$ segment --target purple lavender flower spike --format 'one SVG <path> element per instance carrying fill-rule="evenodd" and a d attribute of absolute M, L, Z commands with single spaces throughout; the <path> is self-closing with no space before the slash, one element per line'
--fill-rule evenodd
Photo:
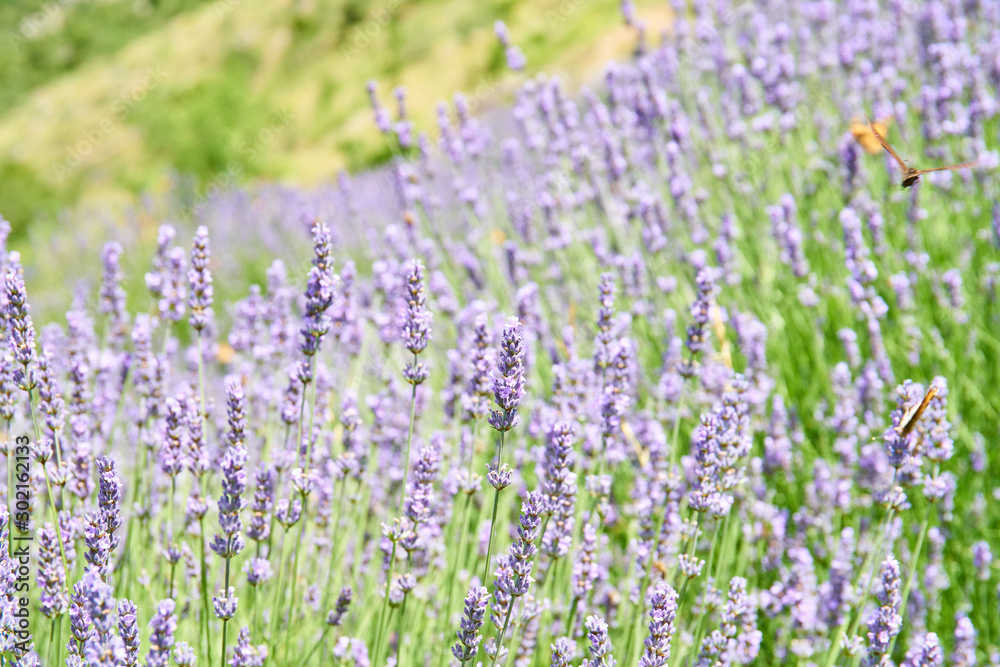
<path fill-rule="evenodd" d="M 694 373 L 695 362 L 699 354 L 705 351 L 710 347 L 706 337 L 706 326 L 708 325 L 714 296 L 717 290 L 715 283 L 716 270 L 711 267 L 706 267 L 698 271 L 696 279 L 697 293 L 695 301 L 691 305 L 690 312 L 692 319 L 692 324 L 688 327 L 685 345 L 689 352 L 689 358 L 681 365 L 680 374 L 685 377 L 691 377 Z"/>
<path fill-rule="evenodd" d="M 282 499 L 277 502 L 274 512 L 275 520 L 287 530 L 298 523 L 302 515 L 302 503 L 300 499 L 295 499 L 291 502 L 287 499 Z"/>
<path fill-rule="evenodd" d="M 340 592 L 334 610 L 330 611 L 326 620 L 327 625 L 332 626 L 340 626 L 350 607 L 353 597 L 352 589 L 348 586 L 344 586 Z"/>
<path fill-rule="evenodd" d="M 937 634 L 932 632 L 928 632 L 924 636 L 919 644 L 915 644 L 906 654 L 906 658 L 902 664 L 902 667 L 942 667 L 944 664 L 944 653 Z"/>
<path fill-rule="evenodd" d="M 583 527 L 582 544 L 576 560 L 573 565 L 571 584 L 574 598 L 582 599 L 589 594 L 598 578 L 600 567 L 597 561 L 598 541 L 597 533 L 592 523 L 586 522 Z"/>
<path fill-rule="evenodd" d="M 544 513 L 551 517 L 541 541 L 543 550 L 552 559 L 561 558 L 569 553 L 571 545 L 575 518 L 574 511 L 576 502 L 577 476 L 572 470 L 574 437 L 572 425 L 568 422 L 557 422 L 552 428 L 546 440 L 545 461 L 545 473 L 541 483 L 541 490 L 545 504 Z"/>
<path fill-rule="evenodd" d="M 186 255 L 182 247 L 174 247 L 167 253 L 163 273 L 161 293 L 158 303 L 158 312 L 161 318 L 169 323 L 175 323 L 181 321 L 186 311 L 186 306 L 188 298 L 188 285 L 185 273 Z"/>
<path fill-rule="evenodd" d="M 15 382 L 15 361 L 11 352 L 5 349 L 0 352 L 0 417 L 8 423 L 12 421 L 15 415 L 16 402 L 15 393 L 17 386 Z"/>
<path fill-rule="evenodd" d="M 223 475 L 222 492 L 218 501 L 219 521 L 222 534 L 215 534 L 211 547 L 219 556 L 228 560 L 242 551 L 245 542 L 241 534 L 242 523 L 238 513 L 244 508 L 243 494 L 246 488 L 246 474 L 244 468 L 247 456 L 246 450 L 242 443 L 227 449 L 221 462 Z"/>
<path fill-rule="evenodd" d="M 568 637 L 560 637 L 550 646 L 551 652 L 550 667 L 570 667 L 573 656 L 576 650 L 576 642 L 572 639 Z"/>
<path fill-rule="evenodd" d="M 235 588 L 231 586 L 225 591 L 220 590 L 219 596 L 213 596 L 213 608 L 216 616 L 224 621 L 228 621 L 235 615 L 238 604 L 238 598 L 235 594 Z"/>
<path fill-rule="evenodd" d="M 420 260 L 412 260 L 408 266 L 404 280 L 406 291 L 405 309 L 401 331 L 401 336 L 404 346 L 413 356 L 413 362 L 408 362 L 403 374 L 407 382 L 412 385 L 418 385 L 425 381 L 430 373 L 426 362 L 418 360 L 418 355 L 424 351 L 431 337 L 431 322 L 433 315 L 425 307 L 425 292 L 423 280 L 423 266 Z"/>
<path fill-rule="evenodd" d="M 366 85 L 371 105 L 374 113 L 376 125 L 380 132 L 387 135 L 391 130 L 391 120 L 387 111 L 380 103 L 377 96 L 377 82 L 370 80 Z"/>
<path fill-rule="evenodd" d="M 697 664 L 711 664 L 725 654 L 736 663 L 750 664 L 758 654 L 763 634 L 756 628 L 756 605 L 746 592 L 746 580 L 741 577 L 733 577 L 730 582 L 727 599 L 720 616 L 720 628 L 715 630 L 703 640 Z"/>
<path fill-rule="evenodd" d="M 112 596 L 112 588 L 102 580 L 99 570 L 91 567 L 84 575 L 82 581 L 85 600 L 84 604 L 87 615 L 94 627 L 97 636 L 103 637 L 109 634 L 114 624 L 114 615 L 116 607 L 116 602 Z"/>
<path fill-rule="evenodd" d="M 130 600 L 124 599 L 119 602 L 117 611 L 119 616 L 118 629 L 124 645 L 125 657 L 123 664 L 126 667 L 136 667 L 139 663 L 139 656 L 140 640 L 138 634 L 138 622 L 136 605 Z"/>
<path fill-rule="evenodd" d="M 234 648 L 233 656 L 228 663 L 231 667 L 263 667 L 268 656 L 268 651 L 267 646 L 263 644 L 255 646 L 251 644 L 249 627 L 244 626 L 240 631 L 237 640 L 237 644 Z"/>
<path fill-rule="evenodd" d="M 86 603 L 85 589 L 83 582 L 76 582 L 70 597 L 69 613 L 70 631 L 71 638 L 67 645 L 68 652 L 72 656 L 82 656 L 82 647 L 92 632 L 90 625 L 90 619 L 85 607 Z"/>
<path fill-rule="evenodd" d="M 211 273 L 208 267 L 210 255 L 208 231 L 205 226 L 200 226 L 197 230 L 192 243 L 191 256 L 191 268 L 188 273 L 188 278 L 190 293 L 188 302 L 191 312 L 189 319 L 190 324 L 199 335 L 208 325 L 212 316 L 213 290 Z"/>
<path fill-rule="evenodd" d="M 543 495 L 539 492 L 535 491 L 529 494 L 528 498 L 522 505 L 517 532 L 517 536 L 511 547 L 509 563 L 513 575 L 510 581 L 510 588 L 503 591 L 513 598 L 521 597 L 528 592 L 532 579 L 530 575 L 532 568 L 532 559 L 537 552 L 537 548 L 534 543 L 537 537 L 537 532 L 541 522 L 541 515 L 544 505 Z"/>
<path fill-rule="evenodd" d="M 989 581 L 991 576 L 990 569 L 993 559 L 993 555 L 990 549 L 989 542 L 982 540 L 973 544 L 972 550 L 973 554 L 973 567 L 977 570 L 976 577 L 979 581 Z"/>
<path fill-rule="evenodd" d="M 898 561 L 890 555 L 883 562 L 881 566 L 881 577 L 882 589 L 877 595 L 880 605 L 868 620 L 868 633 L 869 651 L 868 664 L 874 665 L 881 664 L 882 656 L 887 654 L 895 636 L 899 634 L 902 624 L 902 618 L 898 612 L 901 603 L 900 586 L 900 573 Z"/>
<path fill-rule="evenodd" d="M 591 614 L 586 620 L 585 625 L 590 643 L 590 652 L 593 657 L 582 662 L 580 667 L 614 667 L 617 663 L 611 653 L 613 648 L 608 635 L 608 625 L 604 619 Z"/>
<path fill-rule="evenodd" d="M 67 610 L 69 603 L 64 592 L 66 577 L 61 558 L 58 540 L 55 529 L 51 523 L 47 522 L 37 533 L 39 538 L 38 549 L 38 573 L 36 581 L 40 591 L 40 610 L 44 616 L 51 619 L 60 615 Z"/>
<path fill-rule="evenodd" d="M 670 656 L 672 639 L 676 629 L 675 623 L 677 608 L 677 594 L 671 586 L 665 582 L 659 582 L 654 590 L 651 600 L 649 635 L 645 641 L 645 650 L 639 662 L 639 667 L 665 667 L 668 663 Z"/>
<path fill-rule="evenodd" d="M 976 649 L 978 632 L 967 615 L 962 614 L 957 617 L 954 634 L 954 641 L 950 664 L 960 667 L 973 667 L 977 664 Z"/>
<path fill-rule="evenodd" d="M 470 420 L 476 420 L 489 413 L 489 397 L 492 392 L 489 368 L 493 361 L 492 339 L 486 314 L 481 312 L 475 316 L 472 348 L 468 366 L 468 384 L 461 397 L 461 401 L 465 417 Z"/>
<path fill-rule="evenodd" d="M 174 650 L 174 660 L 177 667 L 194 667 L 196 660 L 196 654 L 193 648 L 185 642 L 178 642 Z"/>
<path fill-rule="evenodd" d="M 8 264 L 5 282 L 7 301 L 5 314 L 8 321 L 9 344 L 15 360 L 22 367 L 14 372 L 14 383 L 24 391 L 31 391 L 36 385 L 32 364 L 36 358 L 35 331 L 30 312 L 19 253 L 13 252 L 8 255 Z"/>
<path fill-rule="evenodd" d="M 84 645 L 83 659 L 88 667 L 117 667 L 124 662 L 126 654 L 123 641 L 119 636 L 112 634 L 92 635 Z"/>
<path fill-rule="evenodd" d="M 108 522 L 101 511 L 95 511 L 87 514 L 84 519 L 84 542 L 88 549 L 84 559 L 100 573 L 110 573 L 111 565 L 110 561 L 111 539 L 108 533 Z"/>
<path fill-rule="evenodd" d="M 227 441 L 232 448 L 245 442 L 246 435 L 246 398 L 240 382 L 234 381 L 227 385 L 227 415 L 229 430 L 227 434 Z"/>
<path fill-rule="evenodd" d="M 176 231 L 170 224 L 164 224 L 159 227 L 157 238 L 157 249 L 153 261 L 152 271 L 145 274 L 145 284 L 151 296 L 155 299 L 163 297 L 165 289 L 167 264 L 167 253 L 176 235 Z"/>
<path fill-rule="evenodd" d="M 273 575 L 273 571 L 270 564 L 269 560 L 265 558 L 253 557 L 248 559 L 244 565 L 243 570 L 247 576 L 247 582 L 254 587 L 259 587 L 271 579 Z"/>
<path fill-rule="evenodd" d="M 151 632 L 150 641 L 150 649 L 147 655 L 146 667 L 167 667 L 170 650 L 173 646 L 175 641 L 174 634 L 177 627 L 177 621 L 174 615 L 175 602 L 168 598 L 159 603 L 155 614 L 149 624 Z"/>
<path fill-rule="evenodd" d="M 520 327 L 520 323 L 516 317 L 510 317 L 504 332 L 496 371 L 492 375 L 492 383 L 495 400 L 500 410 L 491 410 L 489 424 L 498 431 L 508 431 L 518 423 L 517 409 L 525 390 L 524 369 L 523 363 L 524 351 L 523 336 Z"/>
<path fill-rule="evenodd" d="M 505 24 L 501 21 L 497 21 L 494 27 L 494 31 L 497 38 L 505 50 L 506 61 L 509 68 L 513 71 L 521 71 L 524 67 L 526 63 L 524 56 L 519 48 L 510 44 L 508 32 Z"/>
<path fill-rule="evenodd" d="M 605 273 L 600 276 L 599 289 L 599 297 L 600 307 L 598 312 L 597 329 L 595 340 L 594 355 L 595 371 L 601 373 L 602 377 L 611 361 L 610 345 L 614 339 L 614 333 L 612 329 L 614 323 L 615 283 L 613 274 Z"/>
<path fill-rule="evenodd" d="M 331 320 L 328 311 L 334 301 L 336 276 L 333 272 L 332 257 L 332 243 L 329 229 L 325 223 L 317 220 L 312 227 L 314 246 L 314 256 L 308 277 L 305 297 L 306 305 L 301 332 L 302 338 L 300 350 L 308 362 L 315 356 L 331 326 Z M 305 384 L 311 382 L 311 368 L 305 367 L 300 372 L 300 380 Z"/>
<path fill-rule="evenodd" d="M 120 265 L 120 260 L 123 250 L 121 244 L 116 241 L 111 241 L 104 246 L 101 255 L 103 270 L 100 292 L 99 312 L 107 316 L 108 320 L 107 340 L 110 347 L 117 349 L 121 347 L 128 333 L 128 316 L 126 312 L 126 294 L 122 286 L 123 277 Z"/>
<path fill-rule="evenodd" d="M 38 394 L 38 410 L 44 417 L 43 423 L 45 436 L 58 444 L 60 453 L 63 445 L 59 441 L 65 422 L 65 403 L 57 385 L 51 369 L 53 361 L 51 354 L 43 348 L 36 357 L 36 366 Z"/>
<path fill-rule="evenodd" d="M 484 623 L 486 611 L 490 596 L 486 586 L 471 587 L 465 600 L 465 609 L 461 624 L 461 628 L 458 632 L 458 641 L 452 649 L 452 653 L 459 661 L 461 665 L 474 660 L 479 648 L 482 638 L 480 631 Z"/>
<path fill-rule="evenodd" d="M 259 543 L 267 539 L 270 534 L 270 524 L 269 515 L 274 506 L 275 482 L 276 484 L 274 469 L 261 463 L 255 473 L 255 491 L 250 505 L 251 517 L 246 533 L 249 538 Z"/>
<path fill-rule="evenodd" d="M 119 543 L 119 537 L 115 532 L 122 526 L 121 507 L 121 502 L 123 491 L 123 484 L 117 473 L 114 460 L 109 455 L 97 458 L 96 465 L 99 477 L 98 500 L 99 509 L 107 530 L 109 546 L 109 554 L 113 552 Z"/>

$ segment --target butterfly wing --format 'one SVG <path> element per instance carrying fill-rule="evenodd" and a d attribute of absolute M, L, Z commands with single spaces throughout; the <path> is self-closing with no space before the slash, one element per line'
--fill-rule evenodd
<path fill-rule="evenodd" d="M 911 432 L 931 401 L 938 393 L 938 387 L 931 385 L 920 403 L 916 403 L 908 408 L 900 419 L 899 423 L 894 430 L 900 435 L 905 437 Z"/>
<path fill-rule="evenodd" d="M 882 146 L 895 159 L 899 166 L 901 173 L 906 174 L 910 170 L 906 164 L 899 156 L 878 131 L 869 119 L 865 116 L 866 121 L 867 121 L 872 132 Z"/>
<path fill-rule="evenodd" d="M 977 166 L 978 161 L 973 161 L 955 165 L 944 166 L 920 170 L 917 173 L 917 175 L 925 174 L 930 172 L 946 170 L 955 170 Z"/>

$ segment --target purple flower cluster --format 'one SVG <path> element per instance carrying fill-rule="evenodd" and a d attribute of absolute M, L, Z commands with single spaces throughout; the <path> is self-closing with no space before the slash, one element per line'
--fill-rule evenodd
<path fill-rule="evenodd" d="M 493 67 L 507 63 L 514 104 L 481 113 L 493 83 L 440 106 L 433 140 L 410 107 L 427 91 L 397 87 L 380 101 L 374 81 L 368 89 L 377 128 L 392 155 L 387 165 L 305 191 L 272 184 L 220 192 L 192 210 L 142 204 L 137 235 L 80 247 L 94 257 L 93 284 L 51 294 L 29 236 L 0 220 L 0 444 L 8 476 L 0 535 L 0 651 L 11 664 L 311 667 L 315 665 L 665 665 L 684 660 L 706 666 L 756 663 L 970 665 L 992 658 L 995 648 L 995 468 L 998 299 L 996 154 L 988 148 L 1000 113 L 1000 7 L 985 1 L 746 3 L 671 1 L 670 28 L 661 40 L 633 1 L 621 5 L 632 58 L 609 65 L 597 86 L 577 92 L 555 76 L 526 77 L 515 24 L 494 23 Z M 859 120 L 876 119 L 902 156 L 923 167 L 978 157 L 980 168 L 927 173 L 910 190 L 898 191 L 895 163 Z M 408 6 L 397 18 L 378 10 L 345 29 L 349 38 L 420 19 Z M 146 243 L 145 298 L 126 292 Z M 25 564 L 18 549 L 31 539 L 35 550 Z"/>
<path fill-rule="evenodd" d="M 489 424 L 498 431 L 508 431 L 518 424 L 517 409 L 525 390 L 524 366 L 523 362 L 525 351 L 521 324 L 516 317 L 510 317 L 504 330 L 496 369 L 492 376 L 492 387 L 498 410 L 490 410 Z"/>

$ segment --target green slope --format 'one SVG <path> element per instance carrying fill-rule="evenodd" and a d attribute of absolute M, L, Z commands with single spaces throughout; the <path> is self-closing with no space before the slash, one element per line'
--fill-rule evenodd
<path fill-rule="evenodd" d="M 435 104 L 460 89 L 472 93 L 475 107 L 504 102 L 523 77 L 539 71 L 557 73 L 572 84 L 594 78 L 608 60 L 626 55 L 635 36 L 621 25 L 617 0 L 480 0 L 389 0 L 370 2 L 355 0 L 157 0 L 86 2 L 61 0 L 31 14 L 27 2 L 3 7 L 0 25 L 9 34 L 6 48 L 17 56 L 0 68 L 0 210 L 20 235 L 30 221 L 42 221 L 67 205 L 120 206 L 142 191 L 165 189 L 171 171 L 192 175 L 203 184 L 259 178 L 309 184 L 330 178 L 339 167 L 362 168 L 382 160 L 388 152 L 372 123 L 364 86 L 367 79 L 378 79 L 384 104 L 394 108 L 390 90 L 398 84 L 409 88 L 408 107 L 420 130 L 433 130 Z M 508 72 L 491 27 L 502 18 L 529 61 L 526 73 Z M 639 2 L 639 8 L 655 33 L 668 17 L 662 2 Z M 24 25 L 44 27 L 25 39 Z"/>

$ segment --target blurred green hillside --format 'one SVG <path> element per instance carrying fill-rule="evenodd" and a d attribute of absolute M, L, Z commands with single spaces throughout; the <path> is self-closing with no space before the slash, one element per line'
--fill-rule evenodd
<path fill-rule="evenodd" d="M 339 168 L 359 169 L 380 162 L 388 153 L 372 122 L 364 82 L 375 78 L 383 104 L 394 111 L 393 86 L 408 87 L 407 107 L 419 130 L 433 132 L 435 104 L 462 89 L 477 109 L 504 102 L 523 77 L 544 70 L 574 84 L 595 79 L 608 60 L 624 57 L 634 45 L 635 35 L 621 24 L 618 0 L 52 0 L 46 1 L 6 0 L 0 6 L 0 213 L 13 223 L 15 239 L 23 238 L 29 224 L 52 220 L 56 211 L 74 205 L 116 207 L 131 201 L 137 193 L 164 191 L 174 171 L 193 177 L 203 184 L 264 179 L 309 185 L 332 178 Z M 504 20 L 529 61 L 527 70 L 517 75 L 508 71 L 492 30 L 495 20 Z M 669 19 L 665 2 L 636 3 L 654 36 Z"/>

